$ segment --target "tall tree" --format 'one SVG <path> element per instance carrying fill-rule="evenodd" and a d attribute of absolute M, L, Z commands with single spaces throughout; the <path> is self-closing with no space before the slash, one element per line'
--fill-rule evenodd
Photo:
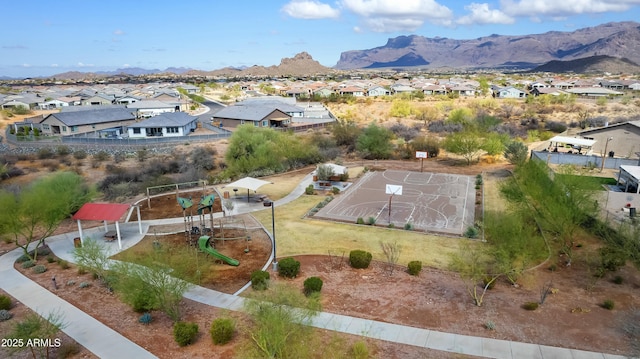
<path fill-rule="evenodd" d="M 364 158 L 371 159 L 388 159 L 391 155 L 393 151 L 393 147 L 391 141 L 393 135 L 391 131 L 383 127 L 379 127 L 374 122 L 367 127 L 357 139 L 356 149 L 362 154 Z"/>
<path fill-rule="evenodd" d="M 24 251 L 25 255 L 29 256 L 33 260 L 37 260 L 37 249 L 44 244 L 46 238 L 52 235 L 63 220 L 93 198 L 94 192 L 84 181 L 82 177 L 72 172 L 59 172 L 36 181 L 16 194 L 5 190 L 0 191 L 0 235 L 9 239 Z M 30 255 L 29 247 L 31 243 L 36 243 L 34 251 Z"/>
<path fill-rule="evenodd" d="M 454 133 L 447 136 L 444 142 L 444 148 L 449 152 L 460 155 L 466 160 L 468 165 L 478 156 L 482 150 L 483 142 L 479 135 L 477 133 L 470 131 Z"/>

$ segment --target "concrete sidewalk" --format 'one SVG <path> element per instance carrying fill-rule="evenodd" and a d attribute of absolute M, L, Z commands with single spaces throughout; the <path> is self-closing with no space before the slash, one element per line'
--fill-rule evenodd
<path fill-rule="evenodd" d="M 329 330 L 441 351 L 491 358 L 518 359 L 622 359 L 627 357 L 608 354 L 487 338 L 454 334 L 322 312 L 313 318 L 311 326 Z M 144 349 L 57 296 L 25 277 L 13 267 L 15 261 L 22 253 L 20 248 L 0 256 L 0 288 L 30 308 L 45 316 L 49 313 L 57 311 L 64 315 L 63 319 L 68 325 L 63 331 L 90 351 L 102 358 L 151 358 L 156 357 Z M 183 297 L 208 305 L 235 311 L 243 311 L 245 299 L 239 296 L 219 292 L 194 285 Z M 156 224 L 183 223 L 183 218 L 179 217 L 142 222 L 143 233 L 139 234 L 138 223 L 126 223 L 121 226 L 123 250 L 134 246 L 146 235 L 150 226 Z M 73 239 L 78 232 L 72 232 L 47 238 L 47 243 L 52 251 L 61 258 L 73 263 Z M 312 179 L 310 174 L 287 196 L 275 202 L 276 206 L 285 204 L 302 195 Z M 105 230 L 101 227 L 84 230 L 85 237 L 101 239 Z M 111 255 L 119 252 L 117 242 L 104 243 Z M 244 207 L 244 211 L 249 212 L 264 209 L 261 205 Z"/>
<path fill-rule="evenodd" d="M 146 350 L 77 308 L 24 276 L 14 268 L 14 263 L 23 253 L 20 248 L 0 256 L 0 287 L 15 299 L 44 317 L 50 314 L 60 314 L 62 322 L 66 325 L 62 331 L 100 358 L 157 358 Z M 64 242 L 70 242 L 73 248 L 72 240 Z"/>

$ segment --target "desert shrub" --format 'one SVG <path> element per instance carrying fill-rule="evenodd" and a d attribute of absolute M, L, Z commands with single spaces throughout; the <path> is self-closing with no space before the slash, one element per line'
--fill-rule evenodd
<path fill-rule="evenodd" d="M 609 299 L 607 299 L 602 303 L 602 307 L 608 310 L 613 310 L 615 305 L 614 301 Z"/>
<path fill-rule="evenodd" d="M 556 121 L 546 121 L 545 123 L 545 127 L 546 129 L 555 133 L 561 133 L 567 130 L 567 125 L 564 123 Z"/>
<path fill-rule="evenodd" d="M 358 217 L 356 221 L 356 224 L 364 224 L 364 219 L 362 217 Z"/>
<path fill-rule="evenodd" d="M 523 309 L 531 311 L 535 310 L 539 307 L 539 303 L 535 302 L 528 302 L 523 305 Z"/>
<path fill-rule="evenodd" d="M 235 332 L 235 324 L 233 320 L 229 318 L 218 318 L 213 321 L 211 325 L 210 332 L 211 338 L 214 344 L 218 345 L 222 345 L 227 343 L 231 341 Z"/>
<path fill-rule="evenodd" d="M 415 261 L 410 261 L 408 264 L 407 269 L 409 274 L 412 275 L 416 276 L 421 272 L 422 268 L 422 262 L 417 260 Z"/>
<path fill-rule="evenodd" d="M 125 161 L 126 157 L 124 152 L 116 152 L 113 156 L 114 162 L 116 163 L 120 163 Z"/>
<path fill-rule="evenodd" d="M 70 150 L 69 146 L 63 145 L 59 145 L 61 146 L 57 146 L 56 151 L 57 155 L 60 156 L 65 156 L 70 154 L 71 152 L 71 148 Z"/>
<path fill-rule="evenodd" d="M 372 253 L 361 250 L 354 250 L 350 252 L 349 261 L 350 265 L 354 268 L 361 269 L 368 268 L 372 259 Z"/>
<path fill-rule="evenodd" d="M 29 261 L 32 259 L 26 254 L 24 254 L 22 255 L 16 259 L 16 262 L 19 263 L 23 263 L 27 261 Z"/>
<path fill-rule="evenodd" d="M 269 272 L 260 270 L 257 270 L 251 273 L 251 280 L 252 288 L 256 290 L 266 290 L 268 287 L 270 276 Z"/>
<path fill-rule="evenodd" d="M 83 150 L 77 150 L 73 152 L 73 156 L 75 159 L 80 160 L 87 158 L 87 152 Z"/>
<path fill-rule="evenodd" d="M 52 263 L 56 261 L 56 259 L 52 256 L 50 255 L 46 257 L 46 259 L 48 263 Z"/>
<path fill-rule="evenodd" d="M 21 264 L 22 268 L 27 269 L 35 266 L 35 262 L 31 260 L 27 260 Z"/>
<path fill-rule="evenodd" d="M 54 155 L 53 151 L 49 148 L 44 147 L 46 148 L 41 148 L 38 150 L 37 155 L 38 159 L 50 159 L 54 157 Z"/>
<path fill-rule="evenodd" d="M 309 195 L 313 195 L 315 194 L 315 190 L 313 185 L 312 184 L 310 185 L 309 186 L 305 188 L 305 194 Z"/>
<path fill-rule="evenodd" d="M 147 149 L 141 149 L 136 152 L 136 155 L 139 162 L 145 162 L 149 155 L 149 153 Z"/>
<path fill-rule="evenodd" d="M 278 263 L 278 272 L 281 276 L 289 278 L 294 278 L 298 275 L 300 268 L 300 262 L 291 257 L 285 258 Z"/>
<path fill-rule="evenodd" d="M 93 159 L 96 161 L 101 162 L 109 160 L 111 156 L 110 155 L 108 152 L 104 151 L 100 151 L 93 155 Z"/>
<path fill-rule="evenodd" d="M 178 345 L 182 347 L 190 344 L 194 342 L 198 333 L 198 326 L 196 323 L 188 322 L 178 322 L 174 324 L 173 330 L 174 338 Z"/>
<path fill-rule="evenodd" d="M 339 188 L 334 186 L 333 188 L 332 186 L 332 193 L 334 194 L 338 194 L 340 193 L 340 189 Z"/>
<path fill-rule="evenodd" d="M 405 222 L 404 229 L 409 231 L 413 230 L 413 224 L 408 222 L 406 224 Z"/>
<path fill-rule="evenodd" d="M 91 284 L 87 282 L 81 282 L 79 285 L 80 288 L 87 288 L 91 286 Z"/>
<path fill-rule="evenodd" d="M 323 282 L 321 278 L 317 277 L 313 276 L 315 277 L 310 277 L 305 280 L 303 284 L 304 288 L 304 293 L 307 297 L 308 296 L 312 293 L 321 291 L 323 284 Z"/>
<path fill-rule="evenodd" d="M 614 277 L 612 281 L 614 282 L 612 283 L 618 284 L 622 284 L 624 280 L 622 276 L 618 275 Z"/>
<path fill-rule="evenodd" d="M 58 265 L 63 269 L 68 269 L 70 266 L 68 262 L 69 261 L 63 260 L 65 259 L 61 259 L 58 261 Z"/>
<path fill-rule="evenodd" d="M 47 270 L 46 266 L 42 265 L 37 265 L 32 268 L 33 272 L 38 274 L 46 272 Z"/>
<path fill-rule="evenodd" d="M 8 320 L 12 318 L 12 313 L 7 310 L 3 309 L 1 310 L 0 311 L 0 322 Z"/>
<path fill-rule="evenodd" d="M 487 321 L 485 324 L 485 328 L 489 330 L 495 330 L 495 323 L 492 321 Z"/>
<path fill-rule="evenodd" d="M 361 340 L 356 342 L 352 345 L 350 352 L 350 357 L 354 359 L 368 359 L 370 356 L 369 350 L 367 346 L 366 342 L 365 342 Z"/>
<path fill-rule="evenodd" d="M 370 225 L 374 225 L 376 222 L 376 218 L 374 217 L 368 217 L 367 222 Z"/>
<path fill-rule="evenodd" d="M 621 267 L 625 265 L 626 263 L 627 256 L 623 250 L 616 248 L 612 246 L 606 246 L 599 249 L 601 260 L 601 264 L 604 269 L 611 271 L 617 271 Z"/>
<path fill-rule="evenodd" d="M 59 358 L 68 358 L 72 357 L 77 354 L 80 353 L 80 349 L 79 345 L 75 342 L 63 342 L 57 350 L 58 359 Z"/>
<path fill-rule="evenodd" d="M 143 324 L 147 325 L 151 323 L 153 319 L 151 314 L 149 312 L 145 312 L 144 314 L 139 317 L 138 321 Z"/>
<path fill-rule="evenodd" d="M 0 295 L 0 310 L 8 310 L 10 309 L 12 304 L 11 299 L 11 298 L 5 295 Z"/>

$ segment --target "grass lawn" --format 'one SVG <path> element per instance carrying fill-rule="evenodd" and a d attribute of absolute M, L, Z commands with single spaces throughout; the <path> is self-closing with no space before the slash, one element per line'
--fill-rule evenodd
<path fill-rule="evenodd" d="M 364 250 L 372 253 L 374 259 L 386 261 L 380 243 L 397 241 L 401 249 L 398 264 L 404 265 L 413 260 L 421 260 L 425 266 L 447 268 L 449 261 L 449 254 L 458 250 L 461 242 L 466 240 L 461 238 L 438 236 L 417 232 L 364 225 L 359 225 L 304 218 L 305 214 L 325 197 L 316 195 L 304 195 L 291 203 L 275 208 L 276 242 L 277 254 L 279 258 L 304 254 L 316 254 L 325 255 L 329 254 L 348 257 L 350 251 L 356 249 Z M 272 224 L 270 208 L 252 213 L 270 232 Z"/>
<path fill-rule="evenodd" d="M 571 180 L 576 179 L 580 181 L 581 185 L 585 186 L 585 189 L 592 191 L 605 191 L 604 185 L 616 185 L 617 181 L 616 179 L 608 177 L 586 176 L 582 176 L 566 174 L 562 174 L 556 173 L 555 176 L 560 178 L 565 177 Z"/>

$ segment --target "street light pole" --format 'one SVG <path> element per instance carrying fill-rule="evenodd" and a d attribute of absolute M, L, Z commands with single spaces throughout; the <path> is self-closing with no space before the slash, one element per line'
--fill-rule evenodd
<path fill-rule="evenodd" d="M 264 206 L 270 206 L 272 211 L 272 231 L 273 253 L 273 258 L 272 267 L 273 271 L 277 271 L 278 269 L 278 265 L 276 253 L 276 245 L 275 224 L 275 204 L 272 200 L 268 200 L 264 202 L 263 203 Z"/>
<path fill-rule="evenodd" d="M 604 168 L 605 164 L 605 160 L 607 155 L 607 150 L 609 141 L 613 140 L 613 137 L 609 137 L 606 142 L 605 145 L 602 161 L 601 165 L 601 169 L 600 172 L 602 172 Z"/>

